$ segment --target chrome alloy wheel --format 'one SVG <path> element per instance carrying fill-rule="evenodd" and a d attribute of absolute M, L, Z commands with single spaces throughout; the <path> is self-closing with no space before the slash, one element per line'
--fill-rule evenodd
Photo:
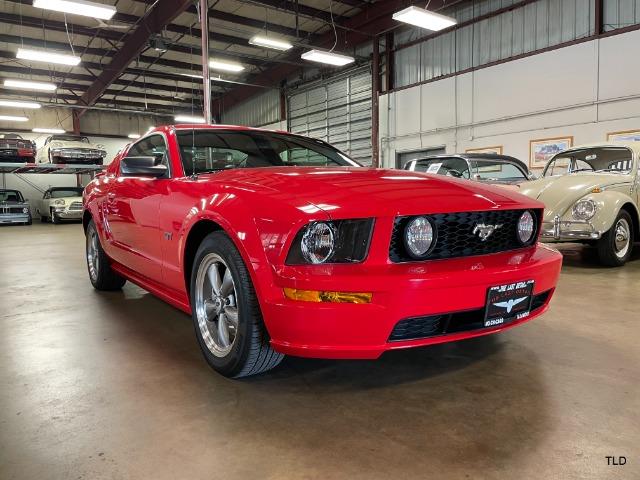
<path fill-rule="evenodd" d="M 86 252 L 87 262 L 90 276 L 92 281 L 96 281 L 98 276 L 99 266 L 99 241 L 97 231 L 94 229 L 90 229 L 87 239 Z"/>
<path fill-rule="evenodd" d="M 614 242 L 615 253 L 617 257 L 622 258 L 626 255 L 630 247 L 630 240 L 631 236 L 630 231 L 630 226 L 628 222 L 625 218 L 619 218 L 614 228 L 615 237 Z"/>
<path fill-rule="evenodd" d="M 216 357 L 224 357 L 230 352 L 236 340 L 238 329 L 238 316 L 237 297 L 235 285 L 230 269 L 223 259 L 215 253 L 210 253 L 205 256 L 199 265 L 195 283 L 195 308 L 198 325 L 202 337 L 209 351 Z"/>

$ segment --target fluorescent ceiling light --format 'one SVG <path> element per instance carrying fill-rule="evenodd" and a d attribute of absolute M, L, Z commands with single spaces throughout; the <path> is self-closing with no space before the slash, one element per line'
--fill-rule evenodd
<path fill-rule="evenodd" d="M 433 12 L 415 6 L 411 6 L 393 14 L 392 18 L 397 21 L 413 25 L 433 31 L 438 31 L 452 26 L 458 23 L 456 19 Z"/>
<path fill-rule="evenodd" d="M 200 124 L 201 124 L 205 123 L 205 119 L 202 117 L 183 115 L 176 115 L 173 119 L 177 122 Z"/>
<path fill-rule="evenodd" d="M 314 62 L 328 64 L 338 66 L 343 66 L 354 62 L 356 60 L 352 57 L 331 52 L 314 49 L 301 54 L 302 59 Z"/>
<path fill-rule="evenodd" d="M 293 48 L 292 44 L 284 40 L 281 40 L 259 35 L 256 35 L 249 40 L 249 44 L 273 49 L 283 51 Z"/>
<path fill-rule="evenodd" d="M 35 102 L 19 101 L 0 99 L 0 107 L 18 108 L 33 109 L 37 109 L 41 108 L 41 104 Z"/>
<path fill-rule="evenodd" d="M 19 48 L 16 55 L 16 58 L 26 60 L 48 63 L 55 64 L 60 64 L 72 66 L 77 66 L 81 61 L 80 57 L 64 54 L 59 54 L 44 50 L 35 50 Z"/>
<path fill-rule="evenodd" d="M 218 60 L 211 60 L 209 64 L 212 69 L 225 71 L 232 72 L 239 72 L 244 71 L 245 67 L 237 63 Z"/>
<path fill-rule="evenodd" d="M 48 83 L 44 82 L 37 82 L 24 80 L 12 79 L 4 79 L 4 86 L 8 88 L 24 89 L 31 90 L 51 91 L 55 91 L 57 87 L 55 84 Z"/>
<path fill-rule="evenodd" d="M 111 19 L 117 11 L 116 8 L 110 5 L 105 5 L 84 0 L 33 0 L 33 7 L 61 12 L 97 18 L 105 20 Z"/>
<path fill-rule="evenodd" d="M 128 138 L 131 139 L 136 139 L 140 138 L 140 134 L 134 133 L 132 133 L 128 135 Z"/>
<path fill-rule="evenodd" d="M 64 134 L 65 130 L 61 129 L 49 128 L 34 128 L 33 127 L 32 132 L 36 133 L 57 134 Z"/>
<path fill-rule="evenodd" d="M 202 79 L 203 79 L 203 77 L 202 75 L 186 73 L 179 73 L 179 75 L 191 78 Z"/>
<path fill-rule="evenodd" d="M 28 121 L 28 118 L 23 116 L 18 116 L 0 115 L 0 120 L 4 121 L 17 122 L 24 122 Z"/>

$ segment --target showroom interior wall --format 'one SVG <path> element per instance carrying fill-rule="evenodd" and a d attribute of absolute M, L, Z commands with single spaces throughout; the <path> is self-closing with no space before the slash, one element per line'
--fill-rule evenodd
<path fill-rule="evenodd" d="M 395 166 L 398 153 L 445 147 L 447 152 L 459 152 L 467 149 L 502 145 L 504 153 L 529 161 L 529 140 L 560 136 L 574 136 L 574 144 L 604 141 L 609 132 L 640 128 L 640 64 L 629 56 L 640 44 L 640 30 L 629 32 L 584 42 L 434 81 L 394 91 L 380 97 L 380 141 L 382 164 L 389 167 Z"/>

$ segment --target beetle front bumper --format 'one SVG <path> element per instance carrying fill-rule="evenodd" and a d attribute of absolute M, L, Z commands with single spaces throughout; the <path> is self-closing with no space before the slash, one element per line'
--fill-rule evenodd
<path fill-rule="evenodd" d="M 585 221 L 562 221 L 559 216 L 555 216 L 553 222 L 543 222 L 540 238 L 541 241 L 550 242 L 572 242 L 584 240 L 599 240 L 603 234 L 595 228 L 592 223 Z"/>
<path fill-rule="evenodd" d="M 559 276 L 563 256 L 552 248 L 539 244 L 532 248 L 483 256 L 399 264 L 372 265 L 368 264 L 294 267 L 286 266 L 276 272 L 276 286 L 281 292 L 284 287 L 305 290 L 318 290 L 372 293 L 371 303 L 363 304 L 337 303 L 316 303 L 286 299 L 283 293 L 280 299 L 263 302 L 261 306 L 273 347 L 278 351 L 290 355 L 320 358 L 332 358 L 371 359 L 379 357 L 385 351 L 454 341 L 502 331 L 530 320 L 546 310 Z M 534 279 L 534 295 L 544 299 L 529 315 L 495 327 L 484 327 L 399 341 L 389 340 L 398 322 L 417 317 L 474 311 L 483 316 L 488 288 L 495 286 Z"/>

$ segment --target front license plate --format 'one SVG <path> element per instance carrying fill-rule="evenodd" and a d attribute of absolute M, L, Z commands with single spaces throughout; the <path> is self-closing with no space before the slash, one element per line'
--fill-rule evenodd
<path fill-rule="evenodd" d="M 529 280 L 509 284 L 491 287 L 488 289 L 484 325 L 486 327 L 491 327 L 500 325 L 514 320 L 523 318 L 529 315 L 531 307 L 534 280 Z"/>

